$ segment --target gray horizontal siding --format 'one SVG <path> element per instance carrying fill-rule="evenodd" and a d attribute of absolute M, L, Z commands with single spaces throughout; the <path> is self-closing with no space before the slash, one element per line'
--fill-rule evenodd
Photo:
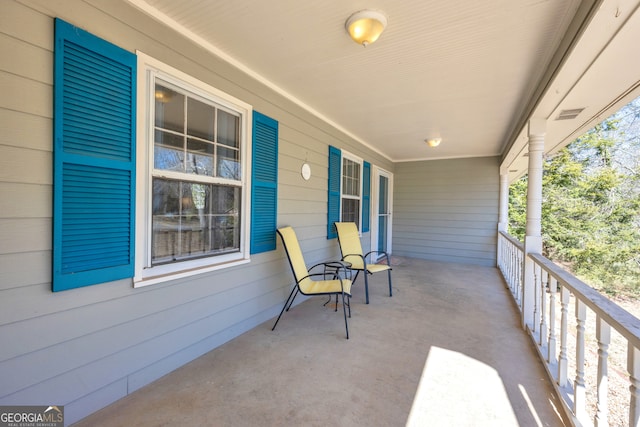
<path fill-rule="evenodd" d="M 393 245 L 393 254 L 440 261 L 465 263 L 495 266 L 498 213 L 499 179 L 498 158 L 483 158 L 400 163 L 395 168 L 394 201 Z"/>
<path fill-rule="evenodd" d="M 280 127 L 278 209 L 278 224 L 295 226 L 308 264 L 338 257 L 337 240 L 326 240 L 327 178 L 327 147 L 334 144 L 388 170 L 394 167 L 390 162 L 244 74 L 141 13 L 126 2 L 32 0 L 28 4 L 7 0 L 3 1 L 0 28 L 0 85 L 5 91 L 0 100 L 0 195 L 3 201 L 0 207 L 0 342 L 12 344 L 0 346 L 0 404 L 63 404 L 68 423 L 75 421 L 107 405 L 278 314 L 291 288 L 291 273 L 280 241 L 274 251 L 253 256 L 249 264 L 142 288 L 133 288 L 131 280 L 122 280 L 53 294 L 51 288 L 53 18 L 57 16 L 132 52 L 140 50 L 250 104 L 259 111 L 277 120 Z M 299 172 L 304 162 L 311 164 L 312 178 L 304 181 Z"/>

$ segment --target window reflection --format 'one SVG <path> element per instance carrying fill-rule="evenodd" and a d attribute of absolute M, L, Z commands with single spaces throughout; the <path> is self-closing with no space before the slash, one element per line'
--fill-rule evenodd
<path fill-rule="evenodd" d="M 152 265 L 164 264 L 188 259 L 240 251 L 241 180 L 240 135 L 240 116 L 175 88 L 168 84 L 158 82 L 155 86 L 154 172 L 152 202 Z M 169 171 L 179 173 L 171 179 L 158 176 L 158 171 Z M 221 185 L 212 178 L 224 178 L 231 185 Z"/>
<path fill-rule="evenodd" d="M 241 191 L 239 187 L 198 184 L 155 178 L 153 182 L 152 253 L 152 264 L 160 264 L 190 258 L 239 251 L 240 247 L 240 235 L 239 220 Z"/>

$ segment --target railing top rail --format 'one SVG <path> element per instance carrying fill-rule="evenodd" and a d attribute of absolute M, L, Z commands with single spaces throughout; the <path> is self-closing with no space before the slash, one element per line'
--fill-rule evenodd
<path fill-rule="evenodd" d="M 522 251 L 524 251 L 524 244 L 522 243 L 517 239 L 506 232 L 502 231 L 499 231 L 499 234 L 502 236 L 512 244 Z"/>
<path fill-rule="evenodd" d="M 607 323 L 616 330 L 623 336 L 636 348 L 640 348 L 640 320 L 636 317 L 597 291 L 557 265 L 542 255 L 532 253 L 528 255 L 546 271 L 558 281 L 558 283 L 565 287 L 584 303 Z"/>

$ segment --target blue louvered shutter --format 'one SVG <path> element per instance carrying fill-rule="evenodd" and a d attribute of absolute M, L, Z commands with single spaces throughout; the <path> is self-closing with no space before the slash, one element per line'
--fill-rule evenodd
<path fill-rule="evenodd" d="M 332 239 L 337 237 L 337 232 L 334 226 L 334 223 L 340 221 L 340 217 L 341 213 L 340 208 L 341 197 L 340 192 L 341 168 L 341 151 L 333 146 L 329 146 L 328 186 L 328 208 L 327 231 L 327 239 Z"/>
<path fill-rule="evenodd" d="M 370 226 L 370 200 L 371 178 L 371 167 L 370 163 L 365 161 L 363 164 L 363 171 L 362 212 L 362 232 L 369 232 Z"/>
<path fill-rule="evenodd" d="M 274 250 L 276 246 L 277 195 L 278 153 L 278 122 L 254 110 L 253 118 L 252 165 L 251 223 L 250 253 L 254 254 Z"/>
<path fill-rule="evenodd" d="M 53 220 L 53 291 L 60 291 L 134 276 L 135 129 L 136 56 L 61 20 L 55 20 L 54 87 L 54 159 Z"/>

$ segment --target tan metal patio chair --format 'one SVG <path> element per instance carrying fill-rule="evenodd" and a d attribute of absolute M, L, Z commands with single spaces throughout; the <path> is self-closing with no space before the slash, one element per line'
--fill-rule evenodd
<path fill-rule="evenodd" d="M 355 223 L 351 222 L 336 222 L 335 225 L 337 231 L 340 248 L 342 256 L 342 260 L 350 264 L 350 269 L 356 271 L 356 275 L 351 282 L 355 282 L 360 272 L 364 271 L 366 303 L 369 304 L 368 276 L 380 272 L 387 271 L 390 297 L 392 296 L 392 285 L 390 260 L 388 254 L 383 251 L 371 251 L 365 254 L 363 252 L 357 227 Z M 380 258 L 385 260 L 386 264 L 371 263 L 366 261 L 373 254 L 382 254 Z"/>
<path fill-rule="evenodd" d="M 295 298 L 299 292 L 305 295 L 311 296 L 318 295 L 329 295 L 330 299 L 326 304 L 331 300 L 332 295 L 336 295 L 336 310 L 337 312 L 338 295 L 342 295 L 342 300 L 347 340 L 349 336 L 346 307 L 349 307 L 349 318 L 351 315 L 349 300 L 351 293 L 351 287 L 352 281 L 346 277 L 348 275 L 343 263 L 339 261 L 322 263 L 317 264 L 307 269 L 297 237 L 292 227 L 284 227 L 277 230 L 277 232 L 281 238 L 291 267 L 294 278 L 296 284 L 286 301 L 272 329 L 273 332 L 284 311 L 288 311 L 291 307 Z M 309 271 L 321 266 L 325 268 L 322 273 L 309 273 Z M 319 277 L 322 276 L 323 280 L 315 280 L 311 277 Z M 341 269 L 343 276 L 341 278 Z M 345 302 L 345 295 L 347 298 Z"/>

